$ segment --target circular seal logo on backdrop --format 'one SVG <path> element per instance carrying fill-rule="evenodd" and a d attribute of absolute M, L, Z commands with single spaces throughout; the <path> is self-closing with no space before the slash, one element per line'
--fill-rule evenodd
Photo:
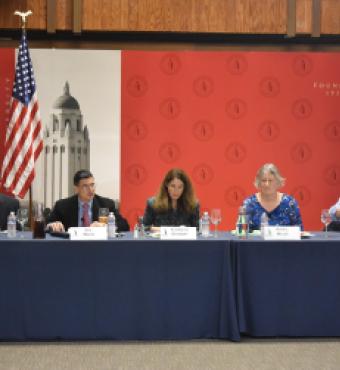
<path fill-rule="evenodd" d="M 161 145 L 159 149 L 159 156 L 161 160 L 167 163 L 171 163 L 177 161 L 180 157 L 180 149 L 178 145 L 177 144 L 168 142 Z"/>
<path fill-rule="evenodd" d="M 229 72 L 230 73 L 234 75 L 240 75 L 244 73 L 247 70 L 248 66 L 247 59 L 242 55 L 233 55 L 227 59 L 227 69 Z"/>
<path fill-rule="evenodd" d="M 280 129 L 277 123 L 273 121 L 265 121 L 260 124 L 258 131 L 260 137 L 265 141 L 273 141 L 278 138 L 278 137 L 280 133 Z"/>
<path fill-rule="evenodd" d="M 327 139 L 331 141 L 336 141 L 340 140 L 340 122 L 338 121 L 332 121 L 326 125 L 324 132 Z"/>
<path fill-rule="evenodd" d="M 160 62 L 160 67 L 162 71 L 162 72 L 168 75 L 174 75 L 178 73 L 181 67 L 181 63 L 180 59 L 176 54 L 170 53 L 162 57 L 161 61 Z"/>
<path fill-rule="evenodd" d="M 144 166 L 143 166 L 139 164 L 135 164 L 130 166 L 126 169 L 126 175 L 127 181 L 131 184 L 135 185 L 139 185 L 145 182 L 148 176 L 147 171 Z"/>
<path fill-rule="evenodd" d="M 225 150 L 225 156 L 228 161 L 234 163 L 241 163 L 246 157 L 246 150 L 245 146 L 240 143 L 236 142 L 233 142 L 228 145 Z"/>
<path fill-rule="evenodd" d="M 333 186 L 334 185 L 336 186 L 340 184 L 340 166 L 334 165 L 332 165 L 328 167 L 323 171 L 323 177 L 326 183 Z"/>
<path fill-rule="evenodd" d="M 298 119 L 305 119 L 311 116 L 313 108 L 311 103 L 309 100 L 305 99 L 298 99 L 293 103 L 292 112 L 293 116 Z"/>
<path fill-rule="evenodd" d="M 209 184 L 212 180 L 214 176 L 214 173 L 212 169 L 208 164 L 202 163 L 194 167 L 192 174 L 193 179 L 196 183 L 201 185 L 205 185 Z"/>
<path fill-rule="evenodd" d="M 170 120 L 178 117 L 180 113 L 181 109 L 180 104 L 178 100 L 174 98 L 167 98 L 161 102 L 159 107 L 160 113 L 163 117 Z"/>
<path fill-rule="evenodd" d="M 299 205 L 300 206 L 304 206 L 311 202 L 311 195 L 310 191 L 307 187 L 303 186 L 299 186 L 291 190 L 291 192 L 292 196 L 296 199 Z"/>
<path fill-rule="evenodd" d="M 132 120 L 128 125 L 128 134 L 129 138 L 135 141 L 139 141 L 145 139 L 148 133 L 148 131 L 145 125 L 142 121 L 136 120 Z"/>
<path fill-rule="evenodd" d="M 247 105 L 245 101 L 240 99 L 235 98 L 230 100 L 226 103 L 226 112 L 229 117 L 233 119 L 239 119 L 243 117 L 246 114 L 247 110 Z"/>
<path fill-rule="evenodd" d="M 204 97 L 210 96 L 214 89 L 214 84 L 212 78 L 211 78 L 207 76 L 201 76 L 197 78 L 196 78 L 193 83 L 193 88 L 194 92 L 197 96 Z"/>
<path fill-rule="evenodd" d="M 273 97 L 277 96 L 280 92 L 280 83 L 277 78 L 271 77 L 266 77 L 261 80 L 259 85 L 261 94 L 266 97 Z"/>
<path fill-rule="evenodd" d="M 299 163 L 303 163 L 307 161 L 311 158 L 312 154 L 312 151 L 310 147 L 307 143 L 297 143 L 291 147 L 291 156 L 294 162 Z"/>
<path fill-rule="evenodd" d="M 308 56 L 304 55 L 300 55 L 294 58 L 292 68 L 293 66 L 293 70 L 296 75 L 303 76 L 307 75 L 312 71 L 313 67 L 313 63 L 311 59 Z"/>
<path fill-rule="evenodd" d="M 195 138 L 201 141 L 208 141 L 213 137 L 214 131 L 214 126 L 209 121 L 201 120 L 200 120 L 195 123 L 194 123 L 192 131 Z"/>
<path fill-rule="evenodd" d="M 135 97 L 139 97 L 144 96 L 148 89 L 148 84 L 145 78 L 141 76 L 134 76 L 128 80 L 127 87 L 129 94 Z"/>
<path fill-rule="evenodd" d="M 231 186 L 233 187 L 229 187 L 225 192 L 225 200 L 228 205 L 233 207 L 236 206 L 241 206 L 246 196 L 244 189 L 238 186 Z"/>

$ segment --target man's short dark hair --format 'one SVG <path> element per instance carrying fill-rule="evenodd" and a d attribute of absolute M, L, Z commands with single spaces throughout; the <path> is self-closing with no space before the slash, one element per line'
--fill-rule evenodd
<path fill-rule="evenodd" d="M 77 171 L 74 176 L 74 185 L 77 187 L 80 181 L 80 180 L 89 178 L 93 177 L 93 175 L 89 170 L 85 170 L 84 169 Z"/>

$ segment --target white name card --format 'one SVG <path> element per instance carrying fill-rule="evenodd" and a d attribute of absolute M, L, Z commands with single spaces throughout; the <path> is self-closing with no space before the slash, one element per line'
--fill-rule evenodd
<path fill-rule="evenodd" d="M 189 227 L 182 226 L 178 227 L 161 227 L 160 230 L 160 239 L 163 240 L 193 240 L 197 238 L 197 232 L 196 227 Z"/>
<path fill-rule="evenodd" d="M 265 226 L 263 230 L 263 236 L 265 240 L 300 240 L 301 238 L 301 228 L 298 226 Z"/>
<path fill-rule="evenodd" d="M 107 229 L 106 227 L 72 227 L 68 229 L 68 231 L 70 235 L 70 240 L 108 240 Z"/>

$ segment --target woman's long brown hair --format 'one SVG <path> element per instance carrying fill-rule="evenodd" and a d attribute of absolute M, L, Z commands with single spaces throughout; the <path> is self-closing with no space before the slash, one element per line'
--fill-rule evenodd
<path fill-rule="evenodd" d="M 167 172 L 162 182 L 158 193 L 155 198 L 155 202 L 153 208 L 158 211 L 165 212 L 171 209 L 171 200 L 168 191 L 168 186 L 171 181 L 176 178 L 182 181 L 184 185 L 183 192 L 181 196 L 178 200 L 178 207 L 189 213 L 193 212 L 197 204 L 197 200 L 195 196 L 192 184 L 187 174 L 182 170 L 178 168 L 173 168 Z"/>

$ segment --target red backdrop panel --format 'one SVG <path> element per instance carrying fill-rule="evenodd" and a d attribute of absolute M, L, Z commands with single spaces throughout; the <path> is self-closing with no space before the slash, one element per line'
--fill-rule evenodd
<path fill-rule="evenodd" d="M 266 162 L 275 162 L 287 180 L 283 191 L 294 195 L 300 204 L 306 229 L 321 229 L 320 210 L 335 202 L 340 192 L 340 55 L 336 53 L 233 52 L 156 52 L 128 51 L 122 53 L 122 109 L 121 210 L 133 226 L 137 214 L 143 214 L 146 199 L 155 193 L 166 171 L 173 167 L 181 167 L 191 176 L 202 209 L 221 208 L 223 215 L 223 228 L 233 229 L 237 210 L 245 196 L 255 192 L 253 182 L 257 169 Z"/>
<path fill-rule="evenodd" d="M 10 99 L 12 91 L 14 74 L 15 60 L 15 49 L 0 48 L 0 59 L 1 63 L 0 74 L 0 171 L 2 162 L 4 148 L 5 134 L 8 121 L 8 106 Z M 0 186 L 0 191 L 5 191 Z"/>

